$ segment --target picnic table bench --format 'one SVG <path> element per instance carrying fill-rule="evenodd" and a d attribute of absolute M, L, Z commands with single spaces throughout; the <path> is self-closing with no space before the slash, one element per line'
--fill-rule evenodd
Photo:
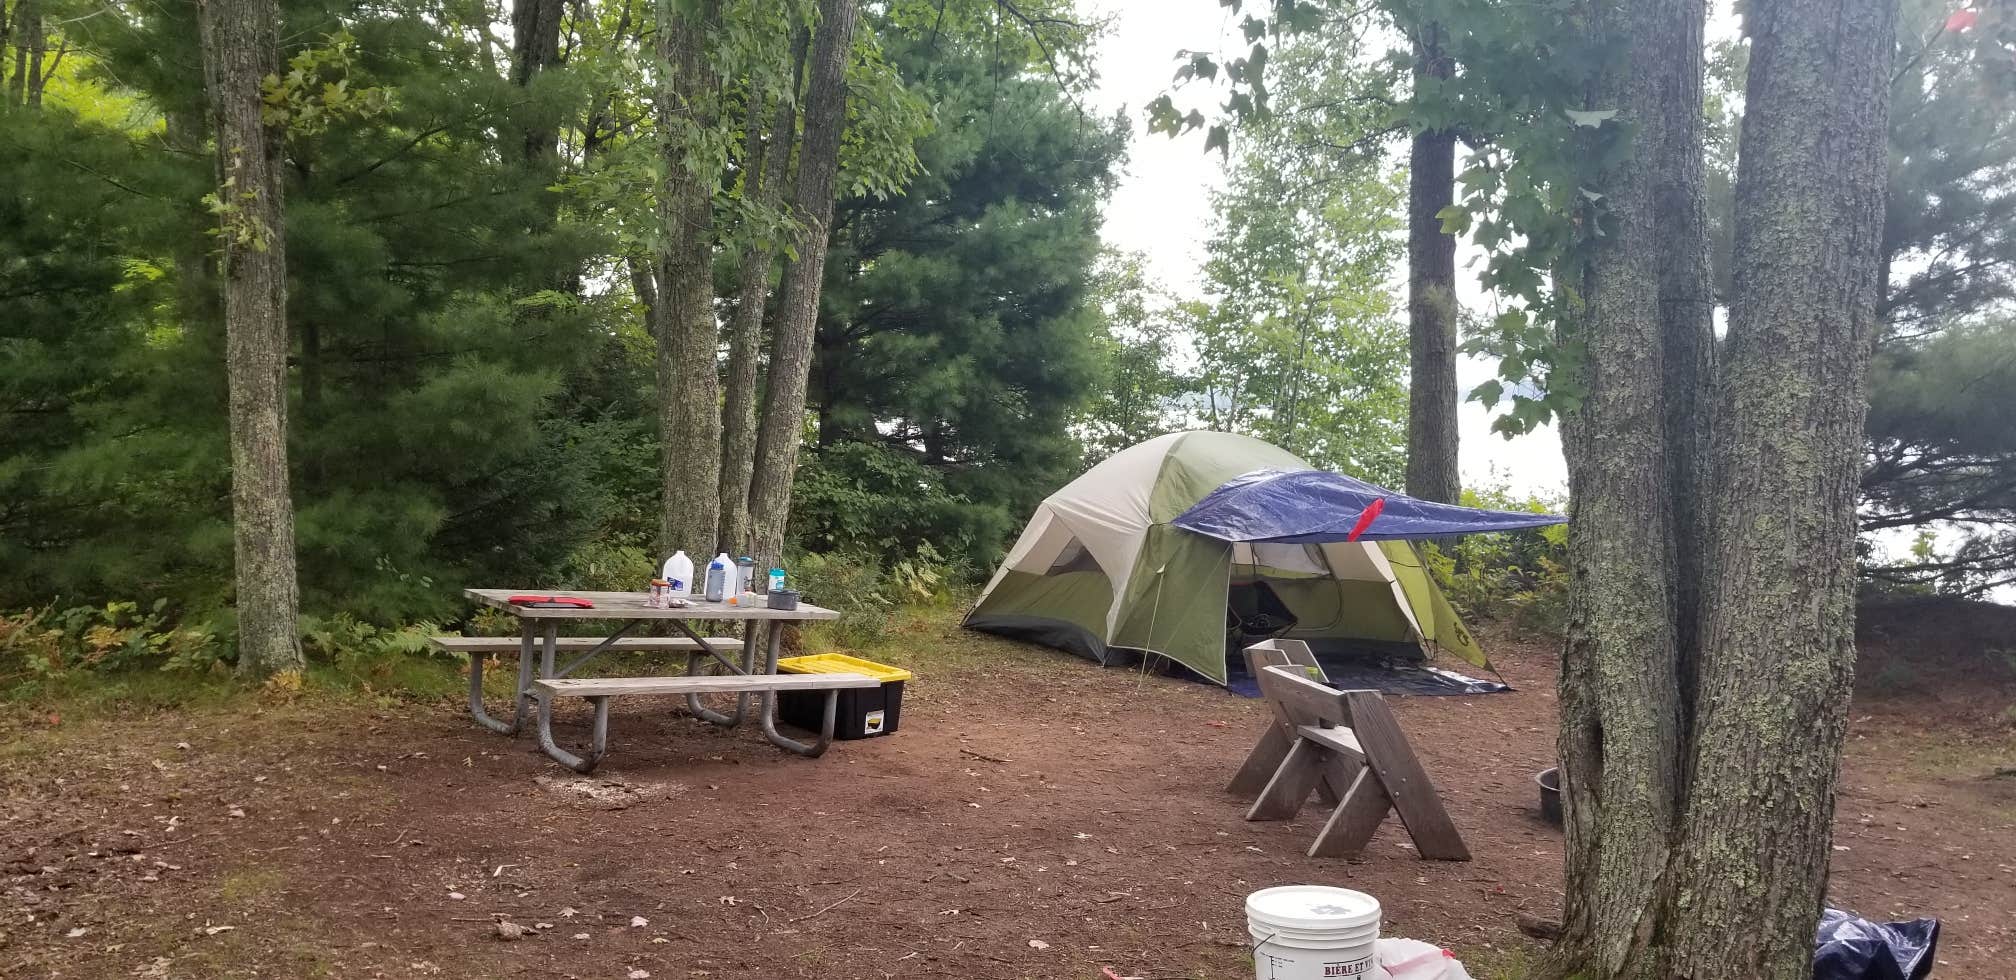
<path fill-rule="evenodd" d="M 542 751 L 577 772 L 591 772 L 607 753 L 608 705 L 613 698 L 628 695 L 683 695 L 692 715 L 722 727 L 736 727 L 746 718 L 752 697 L 759 701 L 757 716 L 766 739 L 785 750 L 810 757 L 822 755 L 832 740 L 838 691 L 877 686 L 877 678 L 852 673 L 778 675 L 782 630 L 770 628 L 764 653 L 758 658 L 756 624 L 818 621 L 838 618 L 838 612 L 803 603 L 790 611 L 693 599 L 683 608 L 653 608 L 644 593 L 570 592 L 564 594 L 591 601 L 591 607 L 517 605 L 509 601 L 519 590 L 468 589 L 466 598 L 517 616 L 521 627 L 519 638 L 434 637 L 436 647 L 471 656 L 470 713 L 480 724 L 501 734 L 514 735 L 522 730 L 531 702 L 537 701 L 537 736 Z M 688 669 L 684 676 L 576 678 L 567 676 L 598 656 L 614 651 L 686 651 Z M 776 729 L 775 697 L 780 690 L 826 690 L 823 726 L 816 741 L 808 743 L 784 735 Z M 483 705 L 481 664 L 490 654 L 519 651 L 519 667 L 513 716 L 509 723 L 489 716 Z M 594 709 L 588 753 L 580 756 L 557 745 L 552 730 L 553 704 L 560 697 L 588 698 Z M 559 637 L 559 623 L 568 619 L 618 620 L 619 627 L 607 637 Z M 689 621 L 742 621 L 745 637 L 702 637 L 689 626 Z M 684 636 L 664 638 L 626 636 L 631 629 L 655 621 L 669 622 Z M 734 712 L 714 711 L 700 702 L 700 694 L 736 693 Z M 743 648 L 739 665 L 721 653 L 731 643 Z M 580 654 L 562 667 L 557 662 L 561 650 Z M 709 660 L 727 673 L 701 674 Z"/>

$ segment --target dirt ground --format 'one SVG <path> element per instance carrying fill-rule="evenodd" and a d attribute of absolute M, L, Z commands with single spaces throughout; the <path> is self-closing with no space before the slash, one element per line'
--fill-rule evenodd
<path fill-rule="evenodd" d="M 618 704 L 606 768 L 587 780 L 555 767 L 530 745 L 481 731 L 451 703 L 360 707 L 312 702 L 224 714 L 179 712 L 16 727 L 0 775 L 0 976 L 17 978 L 878 978 L 882 977 L 1049 978 L 1251 976 L 1241 901 L 1252 889 L 1291 882 L 1335 883 L 1372 892 L 1386 904 L 1386 931 L 1452 946 L 1481 978 L 1518 978 L 1535 946 L 1515 930 L 1515 914 L 1551 915 L 1560 903 L 1561 834 L 1538 818 L 1532 774 L 1552 760 L 1554 659 L 1547 647 L 1485 632 L 1512 695 L 1396 699 L 1397 709 L 1476 857 L 1471 863 L 1421 862 L 1392 818 L 1361 861 L 1304 858 L 1321 816 L 1311 810 L 1293 823 L 1248 823 L 1222 787 L 1262 726 L 1263 706 L 1203 685 L 1100 668 L 1068 656 L 958 632 L 940 617 L 912 622 L 892 658 L 916 670 L 895 736 L 840 744 L 820 761 L 782 755 L 749 730 L 722 732 L 648 700 Z M 1950 615 L 1904 612 L 1871 624 L 1839 809 L 1832 901 L 1876 918 L 1935 914 L 1947 920 L 1936 977 L 1994 979 L 2016 958 L 2016 772 L 2007 708 L 2016 701 L 2016 657 L 1967 637 L 2012 635 L 1998 612 L 1963 630 Z M 499 937 L 500 920 L 527 930 L 515 941 Z"/>

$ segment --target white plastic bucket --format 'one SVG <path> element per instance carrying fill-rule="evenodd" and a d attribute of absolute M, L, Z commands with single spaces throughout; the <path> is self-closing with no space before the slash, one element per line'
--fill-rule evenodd
<path fill-rule="evenodd" d="M 1376 948 L 1381 922 L 1381 905 L 1375 897 L 1353 890 L 1323 886 L 1292 885 L 1266 889 L 1250 894 L 1246 902 L 1249 933 L 1255 941 L 1254 956 L 1257 980 L 1372 980 L 1378 967 Z"/>

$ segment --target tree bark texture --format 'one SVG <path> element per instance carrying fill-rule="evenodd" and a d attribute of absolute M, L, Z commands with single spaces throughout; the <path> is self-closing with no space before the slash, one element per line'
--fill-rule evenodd
<path fill-rule="evenodd" d="M 1460 502 L 1458 410 L 1460 399 L 1456 375 L 1458 305 L 1455 292 L 1455 236 L 1443 232 L 1440 212 L 1453 203 L 1456 134 L 1448 129 L 1416 133 L 1410 147 L 1408 236 L 1410 392 L 1406 435 L 1407 445 L 1406 493 L 1417 498 L 1450 503 Z M 1438 45 L 1439 28 L 1430 24 L 1416 44 L 1415 78 L 1447 78 L 1454 66 Z"/>
<path fill-rule="evenodd" d="M 856 0 L 819 0 L 820 21 L 816 30 L 805 105 L 805 122 L 792 198 L 792 212 L 799 223 L 795 259 L 786 266 L 780 294 L 751 492 L 751 518 L 757 555 L 772 557 L 781 555 L 797 462 L 838 167 L 838 151 L 846 121 L 846 74 L 858 12 Z"/>
<path fill-rule="evenodd" d="M 718 8 L 714 0 L 688 3 L 661 0 L 659 50 L 665 65 L 656 110 L 665 177 L 658 198 L 659 240 L 656 301 L 653 305 L 662 465 L 661 551 L 682 549 L 697 556 L 712 553 L 718 531 L 721 424 L 712 266 L 714 238 L 712 200 L 720 174 L 710 166 L 697 170 L 688 164 L 686 141 L 713 124 L 718 107 L 719 83 L 706 52 Z"/>
<path fill-rule="evenodd" d="M 511 82 L 522 88 L 531 86 L 540 72 L 560 62 L 559 45 L 565 0 L 514 0 L 512 8 L 513 52 L 511 67 Z M 522 132 L 523 153 L 526 160 L 551 165 L 557 162 L 559 132 L 552 124 L 534 123 Z"/>
<path fill-rule="evenodd" d="M 729 323 L 729 354 L 724 393 L 722 456 L 719 496 L 721 509 L 719 537 L 724 547 L 754 553 L 749 517 L 749 499 L 755 466 L 759 358 L 776 249 L 767 243 L 750 242 L 740 256 L 737 302 Z M 797 82 L 810 44 L 809 31 L 800 31 L 793 42 L 792 92 L 779 100 L 765 140 L 762 101 L 753 99 L 748 116 L 745 195 L 768 211 L 779 205 L 796 141 Z"/>
<path fill-rule="evenodd" d="M 262 78 L 278 72 L 277 9 L 272 0 L 199 0 L 198 9 L 205 78 L 218 156 L 223 293 L 229 402 L 236 596 L 241 671 L 259 676 L 299 671 L 305 666 L 298 631 L 298 589 L 286 435 L 288 334 L 285 316 L 286 290 L 281 134 L 262 123 Z"/>
<path fill-rule="evenodd" d="M 1713 342 L 1700 124 L 1704 6 L 1699 0 L 1629 0 L 1603 11 L 1601 29 L 1619 40 L 1624 62 L 1594 93 L 1593 103 L 1614 108 L 1632 129 L 1630 153 L 1606 179 L 1603 193 L 1615 225 L 1586 272 L 1583 330 L 1589 398 L 1563 432 L 1571 473 L 1571 616 L 1560 684 L 1567 866 L 1563 937 L 1556 951 L 1563 973 L 1603 977 L 1658 977 L 1665 882 L 1685 788 L 1692 602 L 1700 532 L 1694 519 L 1705 385 L 1711 381 Z"/>
<path fill-rule="evenodd" d="M 1812 928 L 1825 892 L 1835 794 L 1854 661 L 1855 515 L 1870 358 L 1880 328 L 1877 287 L 1885 192 L 1887 103 L 1897 12 L 1894 0 L 1760 0 L 1748 9 L 1752 42 L 1738 178 L 1733 294 L 1712 451 L 1714 497 L 1702 601 L 1702 672 L 1689 800 L 1676 869 L 1671 974 L 1699 980 L 1810 978 Z"/>

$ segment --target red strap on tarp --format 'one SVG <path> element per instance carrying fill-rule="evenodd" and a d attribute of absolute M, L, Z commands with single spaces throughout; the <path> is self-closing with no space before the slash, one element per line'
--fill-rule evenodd
<path fill-rule="evenodd" d="M 1375 499 L 1364 509 L 1347 537 L 1347 541 L 1357 541 L 1384 509 L 1387 498 L 1381 497 Z"/>

